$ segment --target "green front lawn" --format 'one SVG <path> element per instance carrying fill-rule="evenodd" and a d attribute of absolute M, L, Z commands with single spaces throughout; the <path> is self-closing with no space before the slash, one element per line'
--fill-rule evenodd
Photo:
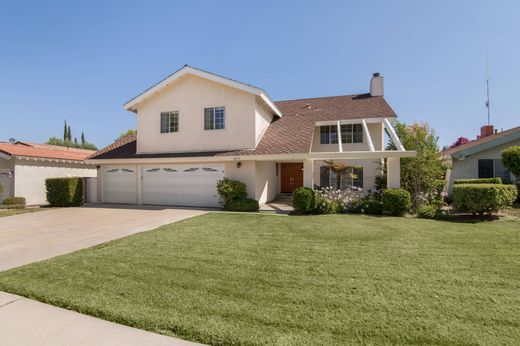
<path fill-rule="evenodd" d="M 520 222 L 515 220 L 463 223 L 402 218 L 337 215 L 296 217 L 268 215 L 213 213 L 28 266 L 0 273 L 0 289 L 109 320 L 160 333 L 211 344 L 317 345 L 322 344 L 423 344 L 464 345 L 517 344 L 520 339 Z"/>

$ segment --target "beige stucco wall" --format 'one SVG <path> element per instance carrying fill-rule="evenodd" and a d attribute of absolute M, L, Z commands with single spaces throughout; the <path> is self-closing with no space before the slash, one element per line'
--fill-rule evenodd
<path fill-rule="evenodd" d="M 382 123 L 368 123 L 367 127 L 371 137 L 375 150 L 382 150 L 384 142 L 384 131 Z M 316 125 L 314 132 L 312 147 L 312 152 L 337 152 L 339 147 L 338 144 L 320 144 L 320 127 Z M 343 143 L 342 146 L 343 151 L 368 151 L 369 149 L 367 138 L 363 135 L 363 143 Z"/>
<path fill-rule="evenodd" d="M 268 202 L 272 200 L 276 197 L 280 190 L 280 182 L 278 174 L 277 176 L 276 162 L 258 161 L 256 163 L 256 188 L 255 197 L 259 202 L 261 204 Z"/>
<path fill-rule="evenodd" d="M 263 132 L 268 115 L 260 104 L 255 95 L 192 75 L 187 75 L 138 105 L 137 114 L 137 152 L 142 153 L 151 153 L 197 151 L 209 151 L 235 149 L 249 149 L 255 147 L 258 134 Z M 225 129 L 219 130 L 204 130 L 204 109 L 211 107 L 221 107 L 225 107 Z M 160 112 L 179 111 L 179 131 L 172 133 L 160 133 Z"/>
<path fill-rule="evenodd" d="M 452 161 L 451 165 L 451 169 L 448 174 L 448 186 L 450 192 L 454 181 L 457 179 L 478 178 L 478 159 L 500 159 L 502 151 L 507 148 L 511 146 L 516 146 L 520 145 L 520 140 L 517 140 L 480 152 L 465 158 L 464 160 L 456 160 Z"/>
<path fill-rule="evenodd" d="M 50 162 L 41 162 L 30 160 L 20 160 L 16 159 L 14 167 L 14 196 L 25 197 L 28 205 L 46 204 L 45 179 L 49 178 L 66 177 L 94 177 L 98 174 L 94 166 L 89 166 L 78 164 Z"/>
<path fill-rule="evenodd" d="M 271 123 L 273 119 L 274 115 L 265 105 L 260 99 L 261 98 L 257 97 L 255 99 L 256 104 L 255 105 L 255 146 L 256 146 Z"/>
<path fill-rule="evenodd" d="M 353 159 L 351 160 L 338 160 L 338 162 L 348 162 L 352 166 L 363 166 L 363 192 L 368 194 L 368 190 L 372 189 L 374 186 L 375 177 L 381 174 L 381 167 L 379 159 Z M 325 165 L 323 161 L 317 159 L 314 163 L 314 184 L 319 186 L 320 182 L 320 167 Z"/>

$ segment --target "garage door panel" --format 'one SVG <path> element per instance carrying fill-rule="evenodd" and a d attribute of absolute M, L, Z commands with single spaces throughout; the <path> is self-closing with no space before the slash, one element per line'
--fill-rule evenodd
<path fill-rule="evenodd" d="M 133 167 L 108 167 L 102 173 L 102 185 L 103 201 L 107 203 L 112 203 L 137 204 L 137 170 Z"/>
<path fill-rule="evenodd" d="M 162 166 L 144 167 L 142 170 L 142 196 L 144 204 L 215 207 L 219 206 L 219 200 L 216 186 L 217 182 L 224 177 L 224 165 L 173 165 L 171 166 Z"/>

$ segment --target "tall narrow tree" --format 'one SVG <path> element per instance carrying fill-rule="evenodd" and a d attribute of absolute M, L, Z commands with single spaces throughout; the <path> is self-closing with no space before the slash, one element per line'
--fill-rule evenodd
<path fill-rule="evenodd" d="M 86 142 L 85 138 L 84 133 L 82 130 L 81 137 L 81 144 L 84 145 L 85 145 Z"/>
<path fill-rule="evenodd" d="M 66 120 L 64 122 L 63 140 L 66 141 L 68 137 L 68 128 Z"/>
<path fill-rule="evenodd" d="M 72 141 L 72 137 L 70 124 L 68 127 L 68 132 L 67 139 L 70 143 Z"/>

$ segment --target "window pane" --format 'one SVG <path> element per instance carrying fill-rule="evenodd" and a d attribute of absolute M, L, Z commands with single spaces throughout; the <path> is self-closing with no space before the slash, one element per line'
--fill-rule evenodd
<path fill-rule="evenodd" d="M 494 159 L 479 159 L 478 162 L 478 178 L 494 178 L 493 160 Z"/>
<path fill-rule="evenodd" d="M 170 129 L 169 127 L 170 132 L 178 132 L 179 126 L 179 116 L 178 112 L 171 112 L 170 115 Z"/>
<path fill-rule="evenodd" d="M 338 144 L 338 140 L 337 127 L 336 125 L 331 125 L 330 127 L 329 125 L 330 137 L 330 143 L 333 144 Z"/>
<path fill-rule="evenodd" d="M 347 143 L 347 125 L 341 125 L 341 139 L 342 143 Z"/>
<path fill-rule="evenodd" d="M 329 144 L 330 142 L 330 138 L 329 127 L 327 126 L 321 126 L 320 129 L 320 144 Z"/>
<path fill-rule="evenodd" d="M 361 167 L 357 168 L 354 168 L 353 171 L 353 176 L 354 174 L 353 181 L 353 186 L 360 189 L 363 189 L 363 168 Z"/>
<path fill-rule="evenodd" d="M 216 108 L 215 109 L 215 121 L 214 119 L 215 127 L 213 128 L 218 129 L 224 129 L 225 127 L 225 112 L 224 107 L 218 107 Z"/>
<path fill-rule="evenodd" d="M 346 124 L 346 139 L 345 143 L 353 143 L 352 124 L 348 124 L 347 126 Z"/>
<path fill-rule="evenodd" d="M 214 108 L 206 108 L 204 114 L 204 129 L 207 130 L 213 130 L 214 128 Z"/>
<path fill-rule="evenodd" d="M 354 124 L 353 127 L 353 143 L 362 143 L 363 141 L 363 129 L 362 124 Z"/>
<path fill-rule="evenodd" d="M 159 115 L 161 116 L 160 123 L 160 132 L 163 133 L 168 133 L 169 131 L 169 113 L 167 112 L 163 112 Z"/>
<path fill-rule="evenodd" d="M 329 167 L 325 166 L 321 166 L 323 167 L 320 167 L 320 186 L 322 187 L 326 187 L 330 186 L 330 171 Z"/>

